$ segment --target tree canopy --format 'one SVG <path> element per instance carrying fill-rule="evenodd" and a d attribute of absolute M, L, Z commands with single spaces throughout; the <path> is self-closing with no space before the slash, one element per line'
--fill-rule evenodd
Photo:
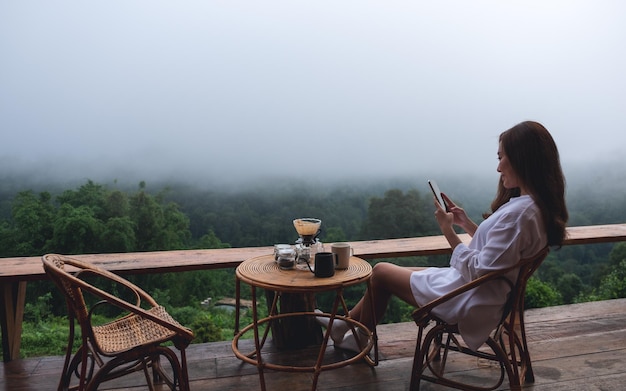
<path fill-rule="evenodd" d="M 192 244 L 191 232 L 189 228 L 189 219 L 174 202 L 166 202 L 161 195 L 152 195 L 146 192 L 145 185 L 140 185 L 139 189 L 132 193 L 126 193 L 116 189 L 110 190 L 101 185 L 90 181 L 74 190 L 66 190 L 55 198 L 47 191 L 36 194 L 30 190 L 20 192 L 13 200 L 11 218 L 0 226 L 2 241 L 1 255 L 5 257 L 16 256 L 34 256 L 49 252 L 56 252 L 68 254 L 169 250 L 189 248 Z"/>

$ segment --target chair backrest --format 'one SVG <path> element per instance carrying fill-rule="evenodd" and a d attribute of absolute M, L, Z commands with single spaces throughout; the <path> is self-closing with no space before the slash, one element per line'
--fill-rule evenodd
<path fill-rule="evenodd" d="M 56 254 L 47 254 L 43 256 L 43 266 L 46 273 L 64 294 L 71 316 L 75 316 L 81 325 L 88 317 L 88 309 L 83 295 L 79 285 L 75 283 L 76 278 L 71 275 L 66 269 L 66 262 L 75 267 L 72 261 L 66 257 Z M 83 268 L 81 266 L 79 270 Z"/>
<path fill-rule="evenodd" d="M 540 252 L 529 258 L 523 259 L 518 263 L 519 269 L 518 275 L 511 291 L 503 312 L 503 320 L 507 318 L 512 322 L 518 314 L 522 314 L 525 308 L 525 295 L 527 283 L 530 278 L 543 262 L 549 252 L 549 248 L 545 247 Z"/>

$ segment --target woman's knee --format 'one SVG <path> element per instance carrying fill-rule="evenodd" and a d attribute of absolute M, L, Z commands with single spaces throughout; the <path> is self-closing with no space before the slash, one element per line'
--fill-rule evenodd
<path fill-rule="evenodd" d="M 404 268 L 394 264 L 386 262 L 380 262 L 373 267 L 371 280 L 373 284 L 387 283 L 391 282 L 392 283 L 396 280 L 403 271 Z"/>
<path fill-rule="evenodd" d="M 374 266 L 371 279 L 372 286 L 378 293 L 387 292 L 390 294 L 396 295 L 408 303 L 414 305 L 415 302 L 410 285 L 410 277 L 413 271 L 407 268 L 390 263 L 382 262 Z"/>
<path fill-rule="evenodd" d="M 386 262 L 380 262 L 376 264 L 375 264 L 373 268 L 373 274 L 377 274 L 386 273 L 391 269 L 394 267 L 398 267 L 396 265 Z"/>

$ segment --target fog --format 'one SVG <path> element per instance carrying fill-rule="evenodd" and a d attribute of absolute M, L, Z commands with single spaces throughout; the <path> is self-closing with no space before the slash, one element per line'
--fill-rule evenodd
<path fill-rule="evenodd" d="M 621 1 L 383 1 L 26 1 L 8 0 L 0 3 L 0 162 L 2 175 L 19 173 L 27 178 L 47 180 L 98 179 L 186 180 L 201 184 L 230 183 L 297 177 L 320 181 L 383 178 L 399 176 L 495 175 L 498 133 L 526 119 L 539 120 L 550 130 L 558 144 L 566 172 L 577 172 L 593 164 L 605 167 L 602 175 L 614 176 L 623 172 L 623 150 L 626 145 L 625 3 Z"/>

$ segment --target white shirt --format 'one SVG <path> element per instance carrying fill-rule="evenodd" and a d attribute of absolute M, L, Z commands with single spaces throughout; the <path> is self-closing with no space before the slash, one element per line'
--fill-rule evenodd
<path fill-rule="evenodd" d="M 410 280 L 412 292 L 418 304 L 423 305 L 491 271 L 503 269 L 513 265 L 522 259 L 533 256 L 547 245 L 547 239 L 540 211 L 538 207 L 529 195 L 513 198 L 480 224 L 469 245 L 459 244 L 453 251 L 449 268 L 429 268 L 422 271 L 412 273 Z M 433 313 L 450 324 L 458 323 L 460 333 L 470 348 L 476 350 L 485 342 L 490 332 L 494 330 L 500 320 L 509 289 L 508 285 L 502 281 L 497 281 L 460 295 L 434 309 Z M 513 282 L 517 276 L 518 269 L 514 269 L 507 277 Z"/>

